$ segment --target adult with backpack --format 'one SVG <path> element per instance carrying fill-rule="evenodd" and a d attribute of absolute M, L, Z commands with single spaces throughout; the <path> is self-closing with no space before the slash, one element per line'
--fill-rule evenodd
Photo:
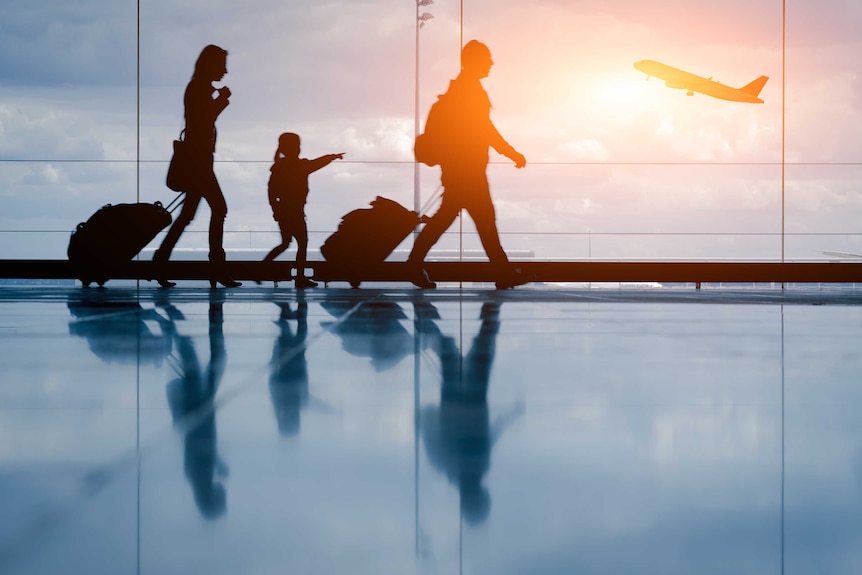
<path fill-rule="evenodd" d="M 451 225 L 462 209 L 466 210 L 473 220 L 488 258 L 499 270 L 496 288 L 506 289 L 527 281 L 516 270 L 512 269 L 500 242 L 496 222 L 496 217 L 486 173 L 490 147 L 512 160 L 519 169 L 526 165 L 526 158 L 506 142 L 490 119 L 491 102 L 481 83 L 482 79 L 488 76 L 493 63 L 489 47 L 473 39 L 463 47 L 461 55 L 461 71 L 457 78 L 451 81 L 447 92 L 439 97 L 429 114 L 425 132 L 416 140 L 415 153 L 418 161 L 431 165 L 441 165 L 441 182 L 444 189 L 440 207 L 427 223 L 416 239 L 408 259 L 411 271 L 411 282 L 419 288 L 432 289 L 437 286 L 428 276 L 423 263 L 426 254 Z"/>

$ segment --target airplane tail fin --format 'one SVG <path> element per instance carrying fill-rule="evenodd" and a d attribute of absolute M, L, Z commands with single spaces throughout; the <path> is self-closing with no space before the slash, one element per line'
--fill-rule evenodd
<path fill-rule="evenodd" d="M 759 94 L 769 78 L 766 76 L 761 76 L 745 86 L 739 90 L 746 93 L 758 98 Z"/>

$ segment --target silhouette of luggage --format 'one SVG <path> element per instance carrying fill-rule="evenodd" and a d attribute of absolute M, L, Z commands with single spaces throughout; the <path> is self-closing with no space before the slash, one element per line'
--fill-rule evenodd
<path fill-rule="evenodd" d="M 172 220 L 171 214 L 159 201 L 152 204 L 144 203 L 105 205 L 91 216 L 87 221 L 79 224 L 71 236 L 67 252 L 68 257 L 75 274 L 86 288 L 94 281 L 101 287 L 109 279 L 116 274 L 117 266 L 129 261 L 143 249 L 158 233 L 169 225 Z"/>
<path fill-rule="evenodd" d="M 370 203 L 371 207 L 351 211 L 343 217 L 336 231 L 325 240 L 320 250 L 326 260 L 337 265 L 353 287 L 358 287 L 367 269 L 383 262 L 392 252 L 420 223 L 419 214 L 402 206 L 397 202 L 379 196 Z"/>
<path fill-rule="evenodd" d="M 86 339 L 90 350 L 103 361 L 108 364 L 148 364 L 159 367 L 172 352 L 172 337 L 166 326 L 172 321 L 163 317 L 153 308 L 146 309 L 136 302 L 118 301 L 114 300 L 94 301 L 86 296 L 78 296 L 69 298 L 67 305 L 75 321 L 69 323 L 69 333 Z M 124 314 L 125 321 L 117 321 L 116 314 Z M 160 329 L 150 328 L 155 322 Z M 84 289 L 85 294 L 93 291 Z"/>

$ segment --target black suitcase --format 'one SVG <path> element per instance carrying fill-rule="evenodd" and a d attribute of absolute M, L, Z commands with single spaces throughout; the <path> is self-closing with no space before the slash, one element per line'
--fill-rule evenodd
<path fill-rule="evenodd" d="M 321 253 L 326 260 L 337 265 L 354 287 L 358 287 L 364 271 L 369 267 L 383 262 L 392 252 L 420 223 L 420 217 L 418 213 L 404 207 L 392 200 L 379 196 L 370 203 L 371 207 L 351 211 L 343 217 L 336 231 L 326 239 L 320 249 Z"/>
<path fill-rule="evenodd" d="M 105 205 L 95 213 L 85 222 L 80 223 L 71 236 L 67 252 L 68 257 L 75 274 L 85 287 L 94 282 L 101 286 L 114 275 L 117 265 L 130 261 L 137 254 L 162 230 L 173 221 L 170 213 L 159 201 L 152 204 L 144 203 Z"/>

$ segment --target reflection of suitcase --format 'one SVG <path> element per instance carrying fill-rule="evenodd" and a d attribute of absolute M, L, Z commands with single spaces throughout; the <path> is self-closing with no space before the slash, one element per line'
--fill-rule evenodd
<path fill-rule="evenodd" d="M 100 209 L 85 222 L 80 223 L 71 236 L 67 252 L 73 271 L 86 288 L 93 281 L 101 286 L 114 275 L 117 265 L 130 261 L 137 254 L 162 230 L 172 222 L 171 214 L 159 201 L 152 204 L 145 203 L 106 205 Z"/>
<path fill-rule="evenodd" d="M 344 216 L 336 231 L 324 242 L 320 249 L 326 260 L 335 264 L 344 272 L 354 286 L 358 286 L 364 271 L 369 267 L 383 262 L 391 253 L 420 223 L 420 218 L 417 212 L 410 210 L 391 200 L 378 196 L 371 204 L 371 208 L 353 210 Z"/>

